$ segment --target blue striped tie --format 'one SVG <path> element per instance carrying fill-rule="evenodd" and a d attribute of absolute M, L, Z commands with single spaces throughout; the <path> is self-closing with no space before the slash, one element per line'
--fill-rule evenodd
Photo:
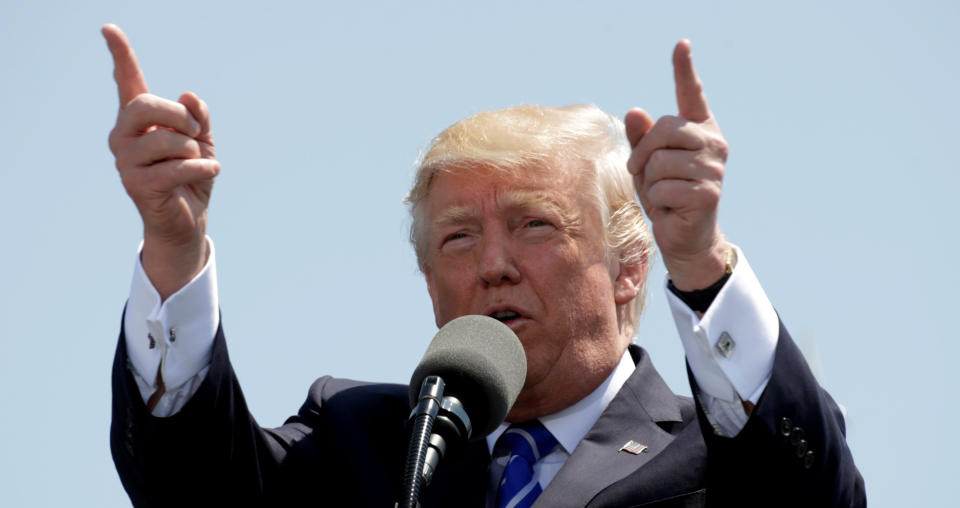
<path fill-rule="evenodd" d="M 497 441 L 497 446 L 506 446 L 510 453 L 498 488 L 497 503 L 498 508 L 529 508 L 542 492 L 542 488 L 533 475 L 533 465 L 545 455 L 550 453 L 558 443 L 551 433 L 536 420 L 528 422 L 511 425 Z"/>

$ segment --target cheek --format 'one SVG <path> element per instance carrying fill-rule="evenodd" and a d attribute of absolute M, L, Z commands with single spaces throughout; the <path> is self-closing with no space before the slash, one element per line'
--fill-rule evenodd
<path fill-rule="evenodd" d="M 434 276 L 431 296 L 433 301 L 434 311 L 438 320 L 445 322 L 461 314 L 468 299 L 468 281 L 461 275 L 466 272 L 446 269 L 442 272 L 446 275 L 441 277 Z"/>
<path fill-rule="evenodd" d="M 604 257 L 597 253 L 586 253 L 581 250 L 569 248 L 567 252 L 561 252 L 551 270 L 561 289 L 558 293 L 562 299 L 576 299 L 585 298 L 598 299 L 597 302 L 609 296 L 612 298 L 613 279 Z"/>
<path fill-rule="evenodd" d="M 613 283 L 605 266 L 601 264 L 585 267 L 581 272 L 574 271 L 567 275 L 565 283 L 557 291 L 558 301 L 564 315 L 563 319 L 567 321 L 572 330 L 576 330 L 578 336 L 586 336 L 605 332 L 611 319 L 615 322 L 615 307 L 613 287 Z"/>

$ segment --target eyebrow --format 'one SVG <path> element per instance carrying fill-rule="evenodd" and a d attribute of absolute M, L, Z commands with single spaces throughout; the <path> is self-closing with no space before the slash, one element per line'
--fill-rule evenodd
<path fill-rule="evenodd" d="M 438 217 L 432 221 L 432 225 L 437 226 L 445 226 L 455 224 L 460 224 L 468 221 L 477 215 L 475 207 L 469 206 L 458 205 L 449 207 Z"/>
<path fill-rule="evenodd" d="M 503 193 L 498 199 L 501 207 L 507 210 L 527 210 L 542 207 L 556 214 L 560 217 L 562 225 L 568 227 L 579 223 L 579 214 L 566 212 L 557 200 L 547 192 L 539 191 L 510 190 Z M 463 205 L 455 205 L 448 208 L 431 223 L 435 226 L 445 226 L 465 223 L 473 219 L 479 214 L 475 207 Z"/>
<path fill-rule="evenodd" d="M 541 207 L 545 208 L 555 213 L 565 219 L 567 215 L 558 201 L 548 193 L 541 191 L 530 191 L 515 190 L 505 192 L 501 200 L 505 209 L 519 209 L 523 210 Z"/>

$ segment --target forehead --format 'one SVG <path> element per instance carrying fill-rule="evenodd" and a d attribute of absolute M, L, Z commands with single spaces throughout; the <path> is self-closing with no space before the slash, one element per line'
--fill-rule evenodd
<path fill-rule="evenodd" d="M 478 206 L 515 207 L 544 205 L 570 207 L 580 202 L 577 198 L 584 195 L 583 183 L 585 176 L 583 171 L 571 171 L 561 167 L 548 167 L 536 166 L 506 170 L 484 166 L 446 168 L 436 173 L 431 182 L 427 198 L 429 214 L 434 217 L 440 212 L 447 212 L 451 208 L 474 209 Z"/>

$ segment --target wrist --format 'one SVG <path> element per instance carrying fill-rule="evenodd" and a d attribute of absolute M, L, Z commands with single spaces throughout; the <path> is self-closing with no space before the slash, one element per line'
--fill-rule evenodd
<path fill-rule="evenodd" d="M 204 267 L 208 259 L 210 250 L 205 236 L 201 236 L 197 241 L 179 245 L 172 245 L 154 241 L 149 236 L 145 235 L 141 257 L 141 262 L 144 272 L 160 296 L 162 302 L 192 280 Z"/>
<path fill-rule="evenodd" d="M 711 247 L 693 256 L 668 258 L 664 255 L 664 260 L 670 281 L 677 290 L 684 292 L 689 292 L 707 289 L 732 272 L 732 262 L 733 251 L 731 246 L 721 237 Z"/>
<path fill-rule="evenodd" d="M 668 280 L 667 287 L 670 291 L 684 302 L 687 306 L 701 317 L 709 308 L 730 277 L 733 272 L 728 272 L 718 280 L 710 286 L 703 289 L 699 289 L 690 291 L 682 291 L 677 289 L 673 282 Z"/>

